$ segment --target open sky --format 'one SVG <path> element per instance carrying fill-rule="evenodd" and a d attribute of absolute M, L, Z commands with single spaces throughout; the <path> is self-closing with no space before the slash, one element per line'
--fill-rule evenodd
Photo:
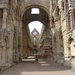
<path fill-rule="evenodd" d="M 30 34 L 32 32 L 35 27 L 40 34 L 43 24 L 41 22 L 37 21 L 32 21 L 34 22 L 30 22 L 28 25 L 30 30 Z"/>

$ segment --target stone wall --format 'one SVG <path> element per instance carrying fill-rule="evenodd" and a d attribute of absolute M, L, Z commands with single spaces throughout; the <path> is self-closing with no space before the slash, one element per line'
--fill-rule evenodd
<path fill-rule="evenodd" d="M 50 12 L 51 18 L 51 24 L 49 25 L 51 25 L 52 39 L 52 47 L 54 48 L 52 48 L 54 52 L 54 55 L 55 61 L 60 63 L 61 64 L 65 64 L 66 61 L 70 62 L 67 60 L 70 60 L 66 57 L 68 56 L 67 46 L 67 42 L 66 44 L 67 40 L 66 36 L 67 30 L 67 17 L 66 19 L 67 14 L 66 16 L 67 13 L 66 8 L 67 10 L 66 6 L 67 8 L 67 4 L 65 0 L 57 0 L 57 2 L 52 2 L 51 5 L 55 5 L 56 6 L 51 6 L 50 10 L 52 11 Z M 66 63 L 66 65 L 71 66 L 70 64 Z"/>
<path fill-rule="evenodd" d="M 48 31 L 49 32 L 46 32 L 47 29 L 44 30 L 41 35 L 42 35 L 40 39 L 42 41 L 49 33 L 50 34 L 52 35 L 48 37 L 51 37 L 52 41 L 52 47 L 54 59 L 57 62 L 66 66 L 72 67 L 75 68 L 75 51 L 74 53 L 75 45 L 75 14 L 75 0 L 0 0 L 0 70 L 2 70 L 9 67 L 13 65 L 14 62 L 17 63 L 19 62 L 22 56 L 24 56 L 24 58 L 32 54 L 33 54 L 32 49 L 29 32 L 28 28 L 25 25 L 27 24 L 23 24 L 26 22 L 22 22 L 23 20 L 23 16 L 25 12 L 28 8 L 29 7 L 34 6 L 32 7 L 38 6 L 36 7 L 41 7 L 43 9 L 47 12 L 50 19 L 50 28 L 48 28 Z M 23 30 L 23 25 L 26 29 L 26 31 L 24 28 Z M 24 52 L 21 51 L 24 50 Z"/>
<path fill-rule="evenodd" d="M 0 37 L 1 36 L 0 42 L 1 40 L 0 45 L 0 69 L 1 71 L 13 65 L 14 61 L 14 57 L 15 58 L 17 59 L 15 60 L 18 64 L 19 60 L 20 56 L 19 58 L 19 51 L 20 53 L 18 45 L 18 41 L 19 31 L 18 33 L 19 29 L 18 28 L 20 24 L 19 21 L 20 23 L 19 18 L 19 14 L 16 12 L 19 10 L 16 11 L 18 3 L 16 2 L 18 1 L 12 0 L 14 1 L 11 0 L 9 3 L 9 0 L 3 0 L 1 1 L 0 2 L 0 9 L 4 10 L 3 11 L 2 15 L 3 13 L 3 17 L 2 21 L 0 20 L 1 21 L 0 24 L 2 24 L 2 27 L 0 29 L 2 30 L 0 31 L 1 33 Z M 14 53 L 14 45 L 13 47 L 14 41 L 16 38 L 16 49 L 15 47 L 16 51 L 16 56 Z M 16 27 L 16 34 L 14 28 L 14 27 Z M 16 35 L 15 39 L 14 40 L 14 35 Z M 18 17 L 16 20 L 17 15 Z"/>
<path fill-rule="evenodd" d="M 35 7 L 34 6 L 34 5 L 39 6 L 43 8 L 49 13 L 50 11 L 49 12 L 50 8 L 50 0 L 36 0 L 38 1 L 34 0 L 24 0 L 20 2 L 21 7 L 20 5 L 21 13 L 21 15 L 23 15 L 28 7 L 31 6 Z"/>

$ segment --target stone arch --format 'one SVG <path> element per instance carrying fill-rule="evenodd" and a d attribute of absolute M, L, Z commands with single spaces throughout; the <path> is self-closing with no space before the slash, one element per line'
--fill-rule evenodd
<path fill-rule="evenodd" d="M 50 22 L 49 13 L 47 9 L 45 7 L 37 5 L 33 5 L 26 7 L 26 9 L 25 9 L 21 18 L 22 18 L 22 22 L 23 20 L 26 16 L 25 15 L 26 12 L 29 11 L 28 14 L 29 15 L 31 14 L 30 11 L 31 8 L 38 8 L 42 11 L 44 12 L 41 12 L 46 14 L 43 15 L 42 13 L 41 15 L 46 17 L 42 17 L 41 21 L 39 20 L 32 20 L 29 22 L 35 21 L 39 21 L 43 23 L 45 25 L 42 21 L 43 20 L 44 20 L 44 21 L 47 25 L 45 26 L 49 26 Z M 42 19 L 45 18 L 46 20 Z M 29 17 L 30 17 L 31 16 L 29 16 Z M 47 22 L 46 23 L 46 21 L 47 21 Z"/>
<path fill-rule="evenodd" d="M 26 6 L 23 10 L 21 15 L 21 19 L 22 19 L 24 14 L 27 10 L 27 9 L 35 7 L 40 8 L 46 11 L 47 14 L 50 15 L 50 13 L 48 9 L 41 5 L 29 5 L 31 6 Z"/>
<path fill-rule="evenodd" d="M 25 37 L 29 36 L 28 31 L 28 24 L 33 21 L 38 21 L 42 22 L 45 27 L 45 28 L 49 28 L 49 14 L 45 7 L 37 5 L 32 5 L 27 7 L 26 7 L 23 13 L 22 14 L 24 15 L 21 16 L 22 20 L 22 46 L 23 58 L 27 58 L 26 57 L 29 56 L 29 54 L 26 56 L 26 55 L 28 51 L 29 50 L 30 51 L 28 48 L 29 43 L 27 42 L 23 42 L 29 40 L 29 39 Z M 40 14 L 39 15 L 35 14 L 31 14 L 31 9 L 33 8 L 39 8 L 40 10 Z M 24 39 L 25 38 L 27 39 Z M 26 53 L 26 51 L 27 51 L 27 52 Z"/>

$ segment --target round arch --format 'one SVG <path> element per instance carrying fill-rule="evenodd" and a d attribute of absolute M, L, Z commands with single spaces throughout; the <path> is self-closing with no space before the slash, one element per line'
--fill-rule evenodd
<path fill-rule="evenodd" d="M 22 12 L 21 17 L 22 20 L 24 14 L 28 9 L 33 8 L 40 8 L 44 10 L 48 15 L 49 17 L 50 13 L 49 10 L 46 8 L 40 5 L 29 5 L 31 6 L 26 6 Z"/>
<path fill-rule="evenodd" d="M 36 20 L 41 22 L 47 27 L 49 27 L 50 23 L 49 21 L 50 21 L 49 17 L 49 13 L 48 12 L 44 7 L 36 5 L 34 5 L 27 7 L 26 10 L 24 10 L 22 18 L 22 22 L 23 20 L 24 24 L 29 25 L 27 24 L 33 21 L 37 21 Z M 36 15 L 33 14 L 32 16 L 31 11 L 32 8 L 38 8 L 40 10 L 40 14 L 39 15 L 35 14 Z"/>
<path fill-rule="evenodd" d="M 29 45 L 31 47 L 29 43 L 27 42 L 23 42 L 29 40 L 29 39 L 30 34 L 29 36 L 28 24 L 31 22 L 36 21 L 40 21 L 42 24 L 43 22 L 44 30 L 48 30 L 46 29 L 51 27 L 49 27 L 50 25 L 50 24 L 49 20 L 50 22 L 49 17 L 49 13 L 44 7 L 37 5 L 33 5 L 26 7 L 22 14 L 22 39 L 23 45 L 22 46 L 23 50 L 25 53 L 23 53 L 24 58 L 25 56 L 25 54 L 27 50 L 29 50 L 29 46 L 28 48 Z M 33 8 L 39 8 L 40 12 L 40 14 L 31 14 L 31 9 Z M 25 48 L 26 50 L 26 51 L 24 50 Z M 28 38 L 26 38 L 27 36 Z M 24 39 L 25 38 L 27 39 Z M 28 46 L 26 46 L 26 45 L 27 45 Z M 31 48 L 30 47 L 30 49 L 31 49 Z"/>

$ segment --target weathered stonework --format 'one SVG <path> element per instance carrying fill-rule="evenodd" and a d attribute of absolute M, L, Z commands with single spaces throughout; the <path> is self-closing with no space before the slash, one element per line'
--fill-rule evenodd
<path fill-rule="evenodd" d="M 75 35 L 75 0 L 0 0 L 0 69 L 1 71 L 13 65 L 15 64 L 13 63 L 19 63 L 22 59 L 27 57 L 31 55 L 33 55 L 33 48 L 31 38 L 29 31 L 28 24 L 29 23 L 36 20 L 41 21 L 43 24 L 43 26 L 41 34 L 39 35 L 38 46 L 38 50 L 42 52 L 40 52 L 42 55 L 43 50 L 43 46 L 42 41 L 44 41 L 44 39 L 48 37 L 49 38 L 51 39 L 50 46 L 53 54 L 52 57 L 54 61 L 69 67 L 75 68 Z M 36 15 L 32 17 L 32 15 L 30 11 L 33 7 L 34 8 L 36 7 L 40 9 L 40 14 L 39 16 Z M 37 18 L 35 17 L 37 16 Z"/>

